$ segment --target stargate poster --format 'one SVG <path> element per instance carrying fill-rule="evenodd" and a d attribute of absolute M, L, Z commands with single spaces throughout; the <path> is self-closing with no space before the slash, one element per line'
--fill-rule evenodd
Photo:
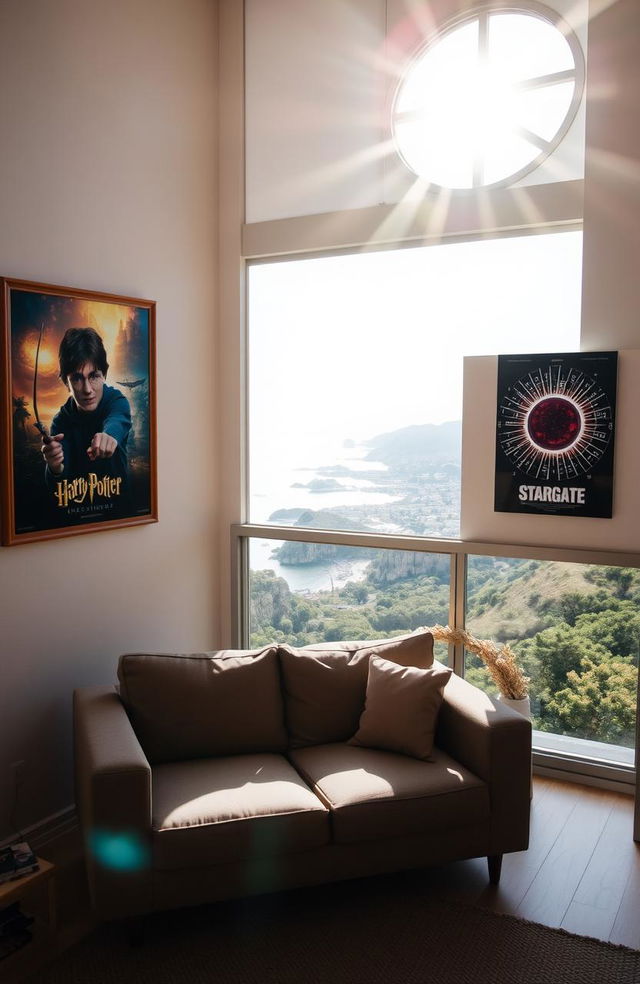
<path fill-rule="evenodd" d="M 157 521 L 156 490 L 155 363 L 155 303 L 139 299 L 3 278 L 2 347 L 4 390 L 2 398 L 2 543 L 8 545 Z"/>
<path fill-rule="evenodd" d="M 498 357 L 495 493 L 494 511 L 608 518 L 612 517 L 614 449 L 617 373 L 617 352 L 583 352 L 559 354 L 503 355 Z"/>

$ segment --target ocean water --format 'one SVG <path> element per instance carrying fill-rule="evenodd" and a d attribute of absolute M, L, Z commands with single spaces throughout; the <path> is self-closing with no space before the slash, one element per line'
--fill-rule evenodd
<path fill-rule="evenodd" d="M 273 550 L 281 546 L 283 541 L 273 540 L 263 540 L 255 538 L 250 541 L 250 567 L 252 571 L 271 570 L 275 572 L 276 576 L 284 578 L 287 582 L 291 591 L 303 594 L 320 591 L 330 591 L 334 588 L 342 587 L 349 581 L 356 581 L 364 579 L 369 560 L 324 564 L 282 565 L 272 556 Z"/>
<path fill-rule="evenodd" d="M 369 472 L 383 473 L 388 469 L 384 463 L 363 460 L 370 449 L 362 444 L 346 448 L 343 441 L 323 439 L 314 445 L 309 439 L 302 448 L 298 443 L 294 456 L 286 444 L 262 460 L 253 457 L 250 466 L 250 522 L 265 524 L 291 525 L 292 519 L 269 520 L 275 510 L 295 508 L 317 510 L 346 506 L 384 504 L 399 500 L 403 496 L 377 492 L 371 478 L 357 478 L 358 473 Z M 253 538 L 250 543 L 250 566 L 252 570 L 272 570 L 287 581 L 292 591 L 304 593 L 343 586 L 348 580 L 362 580 L 365 575 L 369 560 L 330 564 L 282 566 L 271 554 L 283 541 Z M 339 490 L 323 491 L 294 487 L 296 483 L 305 485 L 314 480 L 333 478 L 346 488 Z M 328 475 L 318 469 L 337 466 L 349 469 L 349 475 Z"/>
<path fill-rule="evenodd" d="M 294 508 L 318 510 L 346 505 L 380 504 L 395 501 L 401 497 L 375 491 L 375 484 L 370 478 L 358 478 L 356 473 L 371 472 L 384 473 L 388 469 L 384 463 L 363 460 L 369 449 L 363 445 L 347 448 L 338 443 L 318 443 L 315 448 L 308 444 L 293 456 L 289 447 L 280 447 L 266 458 L 252 457 L 250 464 L 250 522 L 269 523 L 269 518 L 276 510 Z M 343 485 L 344 489 L 328 491 L 319 491 L 294 486 L 305 486 L 314 479 L 332 479 Z M 329 476 L 319 469 L 342 466 L 353 474 Z M 273 520 L 278 526 L 282 521 Z"/>

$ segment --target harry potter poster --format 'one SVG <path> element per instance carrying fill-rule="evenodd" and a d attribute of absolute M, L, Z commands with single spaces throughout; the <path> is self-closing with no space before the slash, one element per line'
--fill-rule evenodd
<path fill-rule="evenodd" d="M 617 369 L 617 352 L 585 352 L 579 353 L 536 355 L 506 355 L 498 357 L 498 374 L 495 491 L 495 511 L 606 517 L 612 517 L 613 472 Z"/>
<path fill-rule="evenodd" d="M 3 404 L 2 542 L 6 545 L 156 521 L 155 380 L 155 303 L 150 301 L 21 281 L 3 279 L 2 343 L 4 391 Z"/>

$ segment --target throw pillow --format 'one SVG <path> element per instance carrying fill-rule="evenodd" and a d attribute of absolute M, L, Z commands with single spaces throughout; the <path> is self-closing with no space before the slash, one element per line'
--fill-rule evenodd
<path fill-rule="evenodd" d="M 398 752 L 419 759 L 428 759 L 432 752 L 437 718 L 443 699 L 443 690 L 451 675 L 451 670 L 440 666 L 427 669 L 400 666 L 376 655 L 372 655 L 369 665 L 365 707 L 356 734 L 349 740 L 349 744 Z"/>
<path fill-rule="evenodd" d="M 280 662 L 282 674 L 287 726 L 291 747 L 298 747 L 344 741 L 354 734 L 364 707 L 369 660 L 371 655 L 379 653 L 396 664 L 430 667 L 433 662 L 433 636 L 426 631 L 386 641 L 372 647 L 371 642 L 337 643 L 334 651 L 325 648 L 326 644 L 296 649 L 286 646 L 280 647 Z"/>

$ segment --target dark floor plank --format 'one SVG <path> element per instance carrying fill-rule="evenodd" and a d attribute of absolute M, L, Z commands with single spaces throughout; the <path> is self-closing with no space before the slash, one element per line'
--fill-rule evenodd
<path fill-rule="evenodd" d="M 524 851 L 504 856 L 501 879 L 496 891 L 492 896 L 485 894 L 483 898 L 479 900 L 481 904 L 495 911 L 517 915 L 523 899 L 536 877 L 540 866 L 528 861 L 528 852 Z"/>
<path fill-rule="evenodd" d="M 611 812 L 561 924 L 562 928 L 572 932 L 605 940 L 609 940 L 627 885 L 630 872 L 639 859 L 632 838 L 633 814 L 633 801 L 631 797 L 618 796 L 614 799 Z"/>
<path fill-rule="evenodd" d="M 571 903 L 611 812 L 612 808 L 611 797 L 602 791 L 581 787 L 580 795 L 566 819 L 552 847 L 518 908 L 518 916 L 550 926 L 560 926 Z"/>
<path fill-rule="evenodd" d="M 568 908 L 561 923 L 561 928 L 581 936 L 586 936 L 605 941 L 608 941 L 616 916 L 609 911 L 600 909 L 592 905 L 572 901 Z"/>
<path fill-rule="evenodd" d="M 633 825 L 633 798 L 611 794 L 615 796 L 612 809 L 609 817 L 574 895 L 573 902 L 579 905 L 593 907 L 601 912 L 604 920 L 606 914 L 611 916 L 611 929 L 624 894 L 631 868 L 635 862 L 637 855 L 632 837 Z"/>
<path fill-rule="evenodd" d="M 630 867 L 629 875 L 623 896 L 609 938 L 611 942 L 623 944 L 640 950 L 640 844 L 633 842 L 633 861 Z"/>
<path fill-rule="evenodd" d="M 539 793 L 538 788 L 538 780 L 534 780 L 534 791 L 531 804 L 531 815 L 529 848 L 526 853 L 526 865 L 538 869 L 546 859 L 579 801 L 577 788 L 581 789 L 585 787 L 572 787 L 568 784 L 555 781 L 547 781 L 547 785 Z"/>

